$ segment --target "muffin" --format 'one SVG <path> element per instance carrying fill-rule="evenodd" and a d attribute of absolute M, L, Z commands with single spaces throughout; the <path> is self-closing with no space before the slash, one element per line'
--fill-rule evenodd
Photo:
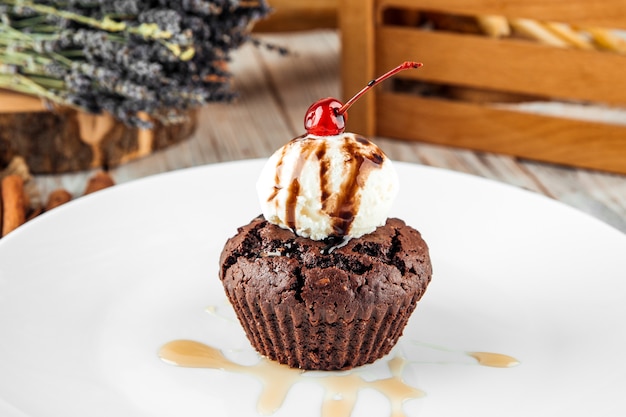
<path fill-rule="evenodd" d="M 260 216 L 238 229 L 238 233 L 227 242 L 221 256 L 221 279 L 229 300 L 233 306 L 250 342 L 261 355 L 293 367 L 311 370 L 332 370 L 347 369 L 373 362 L 388 353 L 396 343 L 417 303 L 424 293 L 431 278 L 431 267 L 427 245 L 417 231 L 398 219 L 389 219 L 372 233 L 350 240 L 343 246 L 334 248 L 332 239 L 318 240 L 302 237 L 271 223 Z"/>
<path fill-rule="evenodd" d="M 306 134 L 289 141 L 269 158 L 258 179 L 257 191 L 262 214 L 238 230 L 226 243 L 220 258 L 220 278 L 227 296 L 251 344 L 262 355 L 293 367 L 311 370 L 340 370 L 368 364 L 387 354 L 397 342 L 431 279 L 432 269 L 427 246 L 419 232 L 398 219 L 388 217 L 398 190 L 398 178 L 392 163 L 379 147 L 362 136 L 343 132 L 347 109 L 354 99 L 343 105 L 333 98 L 319 100 L 308 109 L 305 119 Z M 403 69 L 417 68 L 422 64 L 407 62 L 371 82 L 356 97 L 390 75 Z"/>

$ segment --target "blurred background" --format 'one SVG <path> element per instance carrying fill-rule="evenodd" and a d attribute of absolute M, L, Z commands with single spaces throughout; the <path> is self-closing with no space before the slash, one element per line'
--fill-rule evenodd
<path fill-rule="evenodd" d="M 158 173 L 200 165 L 252 158 L 265 158 L 290 139 L 304 133 L 303 120 L 307 108 L 318 99 L 331 96 L 345 101 L 375 77 L 408 59 L 424 62 L 422 70 L 406 71 L 371 90 L 351 110 L 346 130 L 369 136 L 394 160 L 439 167 L 485 177 L 543 194 L 577 208 L 626 233 L 626 43 L 626 6 L 619 1 L 527 4 L 523 1 L 321 0 L 313 3 L 284 0 L 204 1 L 0 1 L 0 6 L 0 165 L 3 235 L 38 215 L 68 201 L 100 189 Z"/>

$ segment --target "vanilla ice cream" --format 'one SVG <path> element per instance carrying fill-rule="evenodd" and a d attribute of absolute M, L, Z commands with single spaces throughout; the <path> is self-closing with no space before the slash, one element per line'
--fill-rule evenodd
<path fill-rule="evenodd" d="M 320 240 L 330 237 L 346 237 L 355 238 L 371 232 L 385 223 L 398 190 L 398 178 L 391 162 L 377 146 L 364 138 L 349 132 L 333 136 L 323 136 L 307 135 L 294 139 L 275 152 L 268 160 L 257 183 L 257 190 L 263 214 L 266 220 L 281 227 L 290 229 L 300 236 Z"/>

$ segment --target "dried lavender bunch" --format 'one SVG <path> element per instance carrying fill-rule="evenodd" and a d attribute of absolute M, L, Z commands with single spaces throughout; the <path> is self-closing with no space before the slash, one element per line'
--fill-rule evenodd
<path fill-rule="evenodd" d="M 127 124 L 146 127 L 150 124 L 140 115 L 144 113 L 165 122 L 175 120 L 187 110 L 211 102 L 230 101 L 235 95 L 230 86 L 231 76 L 226 67 L 231 52 L 250 39 L 250 26 L 270 12 L 265 0 L 0 0 L 0 87 L 39 96 L 62 105 L 71 105 L 93 113 L 107 111 Z"/>

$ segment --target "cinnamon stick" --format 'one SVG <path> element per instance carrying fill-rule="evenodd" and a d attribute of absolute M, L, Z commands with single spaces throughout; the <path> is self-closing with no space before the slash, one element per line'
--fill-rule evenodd
<path fill-rule="evenodd" d="M 72 199 L 72 195 L 68 191 L 64 189 L 56 189 L 49 194 L 47 202 L 45 207 L 45 211 L 48 211 L 68 202 Z"/>
<path fill-rule="evenodd" d="M 91 177 L 88 182 L 84 194 L 86 195 L 109 187 L 115 185 L 115 183 L 111 177 L 107 172 L 99 171 Z"/>
<path fill-rule="evenodd" d="M 14 230 L 25 222 L 25 207 L 24 180 L 18 175 L 12 174 L 3 178 L 0 184 L 1 188 L 0 192 L 2 199 L 2 231 L 1 235 L 5 236 L 9 233 Z"/>

